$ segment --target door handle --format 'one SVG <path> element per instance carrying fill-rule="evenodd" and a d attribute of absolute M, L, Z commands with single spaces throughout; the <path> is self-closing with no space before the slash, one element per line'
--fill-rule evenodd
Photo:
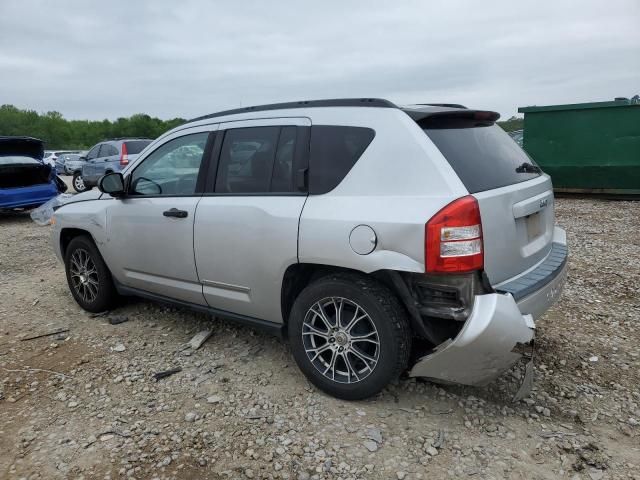
<path fill-rule="evenodd" d="M 163 212 L 163 215 L 166 217 L 185 218 L 189 215 L 187 211 L 181 210 L 174 208 L 170 208 L 172 209 Z"/>

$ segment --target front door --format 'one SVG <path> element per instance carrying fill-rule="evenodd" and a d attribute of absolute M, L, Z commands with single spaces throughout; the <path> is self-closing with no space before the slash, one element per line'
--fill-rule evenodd
<path fill-rule="evenodd" d="M 98 144 L 89 151 L 86 156 L 86 161 L 82 168 L 82 176 L 89 181 L 95 174 L 95 161 L 98 156 L 101 145 L 102 144 Z"/>
<path fill-rule="evenodd" d="M 199 177 L 203 173 L 209 136 L 213 127 L 209 126 L 207 131 L 198 131 L 178 132 L 134 165 L 127 174 L 128 192 L 125 198 L 114 201 L 112 206 L 107 209 L 108 241 L 107 250 L 113 273 L 122 284 L 148 292 L 195 304 L 205 304 L 195 265 L 193 245 L 193 230 L 196 208 L 201 198 L 203 188 L 199 186 Z M 200 180 L 204 186 L 204 177 Z"/>
<path fill-rule="evenodd" d="M 218 132 L 215 149 L 217 161 L 216 177 L 209 176 L 206 192 L 198 206 L 194 228 L 194 245 L 197 268 L 206 301 L 212 308 L 274 322 L 282 322 L 280 299 L 283 276 L 288 266 L 297 263 L 298 222 L 306 199 L 305 185 L 298 185 L 296 172 L 303 170 L 308 148 L 308 118 L 287 118 L 227 123 L 226 129 Z"/>

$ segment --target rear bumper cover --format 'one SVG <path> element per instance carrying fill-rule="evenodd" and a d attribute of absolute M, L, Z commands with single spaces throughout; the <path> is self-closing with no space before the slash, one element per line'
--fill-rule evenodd
<path fill-rule="evenodd" d="M 511 292 L 504 291 L 476 296 L 471 314 L 456 337 L 437 346 L 433 352 L 420 359 L 410 371 L 410 376 L 417 376 L 476 386 L 486 385 L 512 366 L 522 357 L 518 345 L 530 343 L 534 339 L 535 326 L 534 319 L 546 311 L 560 295 L 567 273 L 566 258 L 549 275 L 546 282 L 539 282 L 537 290 L 528 292 L 517 301 Z M 564 247 L 566 257 L 566 236 L 563 230 L 557 228 L 554 232 L 554 241 Z"/>
<path fill-rule="evenodd" d="M 54 181 L 47 183 L 23 187 L 0 189 L 0 209 L 5 208 L 5 209 L 32 206 L 38 206 L 44 203 L 60 193 Z"/>

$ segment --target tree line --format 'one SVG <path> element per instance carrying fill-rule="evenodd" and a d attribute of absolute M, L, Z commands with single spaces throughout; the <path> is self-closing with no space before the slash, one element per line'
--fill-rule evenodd
<path fill-rule="evenodd" d="M 53 111 L 40 114 L 33 110 L 20 109 L 12 105 L 1 105 L 0 110 L 0 135 L 7 136 L 29 136 L 38 138 L 44 141 L 46 149 L 74 149 L 85 150 L 99 142 L 110 138 L 133 137 L 141 137 L 155 139 L 163 133 L 185 122 L 185 119 L 177 118 L 169 120 L 163 120 L 144 114 L 135 114 L 127 118 L 122 117 L 114 121 L 106 120 L 97 121 L 81 120 L 66 120 L 60 112 Z"/>
<path fill-rule="evenodd" d="M 135 114 L 127 118 L 122 117 L 114 121 L 106 120 L 97 121 L 81 120 L 66 120 L 60 112 L 53 111 L 40 114 L 33 110 L 20 109 L 12 105 L 1 105 L 0 110 L 0 135 L 10 136 L 21 135 L 34 137 L 45 141 L 45 149 L 87 149 L 99 142 L 109 138 L 140 137 L 155 139 L 163 133 L 185 122 L 182 118 L 163 120 L 144 114 Z M 523 118 L 513 117 L 503 122 L 498 122 L 507 132 L 523 128 Z"/>

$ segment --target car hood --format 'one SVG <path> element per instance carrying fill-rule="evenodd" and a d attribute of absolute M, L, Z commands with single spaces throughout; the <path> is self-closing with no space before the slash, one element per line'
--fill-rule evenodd
<path fill-rule="evenodd" d="M 102 192 L 96 188 L 96 189 L 89 190 L 85 192 L 73 195 L 69 200 L 65 201 L 64 205 L 68 204 L 86 201 L 97 200 L 102 196 Z"/>
<path fill-rule="evenodd" d="M 12 137 L 0 136 L 0 156 L 5 155 L 20 155 L 42 160 L 44 152 L 44 146 L 42 141 L 38 139 L 30 137 Z"/>

